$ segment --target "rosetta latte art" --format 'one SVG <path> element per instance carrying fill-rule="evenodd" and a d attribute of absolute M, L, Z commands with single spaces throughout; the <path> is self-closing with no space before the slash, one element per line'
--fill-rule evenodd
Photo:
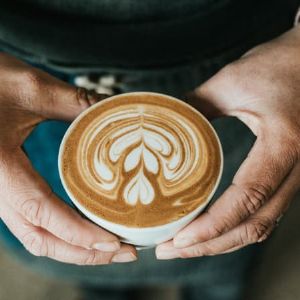
<path fill-rule="evenodd" d="M 206 198 L 216 181 L 220 162 L 218 155 L 216 140 L 214 136 L 206 132 L 208 125 L 202 120 L 198 125 L 193 118 L 194 111 L 190 116 L 182 113 L 189 110 L 187 106 L 181 113 L 148 100 L 144 103 L 130 103 L 110 110 L 103 110 L 88 120 L 77 125 L 80 130 L 73 132 L 81 134 L 68 150 L 73 158 L 74 178 L 69 176 L 70 191 L 77 193 L 77 198 L 82 198 L 86 206 L 101 216 L 115 222 L 131 226 L 151 226 L 171 221 L 192 210 Z"/>
<path fill-rule="evenodd" d="M 196 133 L 181 120 L 175 120 L 169 119 L 157 112 L 144 112 L 142 106 L 135 109 L 123 110 L 102 119 L 97 119 L 85 130 L 92 133 L 86 135 L 82 141 L 81 156 L 78 161 L 82 163 L 82 173 L 87 185 L 104 196 L 113 200 L 118 195 L 115 193 L 122 184 L 123 188 L 122 193 L 125 202 L 131 205 L 136 205 L 138 201 L 145 205 L 150 204 L 156 196 L 155 188 L 147 174 L 152 174 L 161 178 L 157 180 L 160 186 L 160 191 L 164 196 L 171 195 L 180 189 L 181 184 L 187 180 L 193 182 L 192 177 L 196 168 L 201 146 L 197 139 Z M 107 129 L 108 124 L 115 124 Z"/>

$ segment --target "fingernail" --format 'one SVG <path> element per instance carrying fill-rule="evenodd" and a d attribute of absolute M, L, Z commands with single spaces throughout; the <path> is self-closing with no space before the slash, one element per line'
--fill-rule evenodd
<path fill-rule="evenodd" d="M 179 257 L 176 249 L 161 249 L 157 248 L 156 253 L 157 260 L 158 259 L 172 259 L 177 258 Z"/>
<path fill-rule="evenodd" d="M 102 242 L 96 243 L 91 247 L 94 249 L 106 252 L 111 252 L 118 251 L 120 248 L 120 243 L 116 241 L 111 241 L 113 242 Z"/>
<path fill-rule="evenodd" d="M 193 237 L 185 237 L 179 238 L 181 237 L 177 238 L 175 237 L 173 241 L 174 247 L 179 248 L 184 248 L 190 246 L 191 246 L 197 243 L 197 240 Z"/>
<path fill-rule="evenodd" d="M 122 263 L 135 261 L 137 258 L 133 253 L 129 252 L 122 252 L 124 253 L 119 253 L 114 256 L 113 255 L 112 262 L 117 263 Z"/>

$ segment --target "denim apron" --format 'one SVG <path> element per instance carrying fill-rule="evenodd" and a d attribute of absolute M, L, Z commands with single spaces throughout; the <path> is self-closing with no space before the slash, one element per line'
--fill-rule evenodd
<path fill-rule="evenodd" d="M 144 250 L 139 252 L 139 261 L 128 264 L 117 264 L 101 266 L 77 266 L 60 263 L 47 258 L 35 257 L 26 252 L 23 247 L 10 233 L 2 222 L 0 236 L 8 250 L 32 268 L 51 275 L 84 284 L 102 286 L 130 286 L 171 284 L 190 285 L 197 286 L 199 293 L 203 299 L 226 299 L 230 300 L 239 299 L 242 290 L 247 280 L 248 271 L 258 250 L 262 246 L 251 246 L 233 253 L 214 257 L 206 257 L 165 261 L 156 261 L 153 249 Z M 279 1 L 269 1 L 269 10 L 257 11 L 255 16 L 248 20 L 248 28 L 260 28 L 251 35 L 246 35 L 236 44 L 218 51 L 211 48 L 213 55 L 203 58 L 196 59 L 190 62 L 157 68 L 139 67 L 124 68 L 116 66 L 87 65 L 73 66 L 60 65 L 52 61 L 41 61 L 37 57 L 25 54 L 15 48 L 4 43 L 0 44 L 0 48 L 21 58 L 72 84 L 77 75 L 91 74 L 107 74 L 115 76 L 118 92 L 143 91 L 150 91 L 166 93 L 181 98 L 188 91 L 205 81 L 225 65 L 239 57 L 247 50 L 255 45 L 270 39 L 289 29 L 293 23 L 293 16 L 296 12 L 296 1 L 277 0 Z M 71 205 L 70 201 L 62 187 L 58 174 L 57 163 L 58 150 L 62 138 L 69 124 L 64 122 L 54 121 L 48 121 L 39 125 L 25 142 L 24 149 L 38 172 L 44 177 L 56 194 Z M 215 200 L 223 192 L 230 183 L 236 171 L 247 154 L 255 139 L 252 133 L 240 122 L 234 118 L 223 118 L 212 122 L 214 127 L 220 137 L 224 152 L 224 171 L 221 183 L 214 198 Z M 193 42 L 186 46 L 193 47 Z M 277 3 L 276 9 L 271 6 Z"/>

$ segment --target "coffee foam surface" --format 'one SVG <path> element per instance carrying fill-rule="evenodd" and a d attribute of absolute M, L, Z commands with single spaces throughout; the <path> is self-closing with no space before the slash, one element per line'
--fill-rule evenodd
<path fill-rule="evenodd" d="M 165 224 L 176 220 L 190 212 L 206 200 L 212 191 L 218 178 L 221 160 L 218 142 L 207 121 L 199 114 L 186 105 L 182 103 L 160 95 L 141 93 L 131 95 L 125 94 L 103 102 L 97 105 L 87 114 L 77 120 L 71 129 L 64 148 L 62 158 L 62 171 L 66 186 L 77 201 L 93 213 L 109 221 L 131 227 L 147 227 Z"/>

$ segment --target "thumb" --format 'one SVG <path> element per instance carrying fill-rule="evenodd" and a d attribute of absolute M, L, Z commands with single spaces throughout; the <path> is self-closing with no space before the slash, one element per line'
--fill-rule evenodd
<path fill-rule="evenodd" d="M 215 118 L 223 116 L 222 111 L 220 111 L 215 105 L 215 104 L 209 96 L 203 92 L 203 88 L 204 84 L 185 95 L 185 102 L 186 102 L 195 108 L 199 111 L 209 120 L 211 120 Z"/>
<path fill-rule="evenodd" d="M 233 68 L 232 64 L 225 67 L 218 72 L 212 77 L 202 84 L 190 92 L 186 94 L 186 101 L 197 109 L 206 116 L 209 120 L 230 114 L 229 112 L 235 104 L 237 90 L 233 88 L 235 85 L 233 80 L 235 80 L 234 75 L 232 70 Z"/>
<path fill-rule="evenodd" d="M 45 118 L 49 119 L 72 120 L 85 109 L 108 96 L 104 94 L 99 94 L 93 91 L 90 91 L 84 88 L 75 87 L 40 70 L 34 68 L 34 72 L 30 72 L 29 89 L 34 90 L 32 102 L 32 111 Z"/>

